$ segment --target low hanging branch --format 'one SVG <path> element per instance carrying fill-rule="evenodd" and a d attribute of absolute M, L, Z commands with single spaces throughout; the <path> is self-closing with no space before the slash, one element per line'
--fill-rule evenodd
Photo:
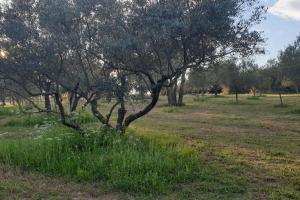
<path fill-rule="evenodd" d="M 62 124 L 75 130 L 78 131 L 83 134 L 83 132 L 79 125 L 77 124 L 67 122 L 64 108 L 62 103 L 62 99 L 60 94 L 57 91 L 54 96 L 55 96 L 55 101 L 58 106 L 60 114 Z"/>
<path fill-rule="evenodd" d="M 159 100 L 161 89 L 162 91 L 163 83 L 166 81 L 160 80 L 153 88 L 151 93 L 152 99 L 152 100 L 143 110 L 138 112 L 134 114 L 129 115 L 125 120 L 124 124 L 124 128 L 130 127 L 129 126 L 130 124 L 136 120 L 144 116 L 150 112 L 156 105 Z"/>
<path fill-rule="evenodd" d="M 91 110 L 93 114 L 101 123 L 107 127 L 112 128 L 112 127 L 109 123 L 109 119 L 104 117 L 98 110 L 98 106 L 97 101 L 98 100 L 94 99 L 90 102 L 91 106 Z"/>

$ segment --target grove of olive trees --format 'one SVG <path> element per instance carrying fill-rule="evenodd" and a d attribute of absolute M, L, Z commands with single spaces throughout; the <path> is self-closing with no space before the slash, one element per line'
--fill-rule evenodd
<path fill-rule="evenodd" d="M 167 89 L 173 105 L 183 105 L 184 85 L 187 71 L 200 69 L 219 61 L 229 56 L 249 56 L 253 54 L 263 52 L 261 45 L 264 41 L 260 34 L 251 28 L 262 20 L 265 9 L 258 0 L 193 1 L 183 0 L 138 1 L 96 0 L 91 1 L 83 0 L 32 0 L 26 1 L 14 0 L 1 6 L 0 34 L 2 51 L 8 52 L 6 56 L 1 58 L 0 69 L 1 81 L 5 83 L 2 89 L 33 104 L 38 112 L 57 112 L 61 117 L 62 123 L 77 130 L 81 129 L 77 123 L 68 119 L 71 113 L 75 111 L 80 102 L 90 107 L 92 112 L 101 124 L 118 130 L 122 132 L 133 122 L 149 113 L 156 105 L 163 89 Z M 129 112 L 127 107 L 129 102 L 137 95 L 150 98 L 146 105 L 135 112 Z M 104 99 L 112 103 L 111 109 L 104 115 L 98 102 Z M 241 89 L 234 86 L 239 85 L 238 76 L 235 80 L 227 80 L 237 94 Z M 37 104 L 32 98 L 44 97 L 44 106 Z M 116 110 L 117 118 L 115 123 L 111 123 L 111 115 Z M 58 109 L 54 111 L 53 102 Z M 67 101 L 63 96 L 68 95 Z M 181 86 L 176 89 L 180 82 Z M 248 15 L 243 14 L 247 11 Z"/>

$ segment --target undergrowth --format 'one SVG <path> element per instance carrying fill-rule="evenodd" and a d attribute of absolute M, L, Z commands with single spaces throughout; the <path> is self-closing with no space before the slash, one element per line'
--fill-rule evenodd
<path fill-rule="evenodd" d="M 48 134 L 31 139 L 22 140 L 18 141 L 14 140 L 0 141 L 0 162 L 10 165 L 20 167 L 27 170 L 32 170 L 50 175 L 67 177 L 76 181 L 106 181 L 114 187 L 123 191 L 128 192 L 150 194 L 157 194 L 166 193 L 173 189 L 175 185 L 180 183 L 191 182 L 196 179 L 200 169 L 200 164 L 199 159 L 195 151 L 189 150 L 180 150 L 175 146 L 163 146 L 152 140 L 143 139 L 133 136 L 121 136 L 109 130 L 91 131 L 84 137 L 80 136 L 71 132 L 67 129 L 50 129 Z"/>

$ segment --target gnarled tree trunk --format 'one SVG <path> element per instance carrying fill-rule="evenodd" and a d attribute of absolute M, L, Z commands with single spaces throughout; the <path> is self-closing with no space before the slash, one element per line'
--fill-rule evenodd
<path fill-rule="evenodd" d="M 185 91 L 185 88 L 184 88 L 186 80 L 186 72 L 184 72 L 181 77 L 181 82 L 179 92 L 178 98 L 178 102 L 177 105 L 179 106 L 183 106 L 184 104 L 183 100 Z"/>
<path fill-rule="evenodd" d="M 176 106 L 178 105 L 177 98 L 177 86 L 178 88 L 177 83 L 179 81 L 175 80 L 173 84 L 167 89 L 168 101 L 168 105 L 171 106 Z"/>
<path fill-rule="evenodd" d="M 46 82 L 45 94 L 44 97 L 45 109 L 47 113 L 50 113 L 52 111 L 51 102 L 50 95 L 49 95 L 51 88 L 51 82 Z"/>
<path fill-rule="evenodd" d="M 283 106 L 284 106 L 282 95 L 281 91 L 279 91 L 280 105 Z"/>

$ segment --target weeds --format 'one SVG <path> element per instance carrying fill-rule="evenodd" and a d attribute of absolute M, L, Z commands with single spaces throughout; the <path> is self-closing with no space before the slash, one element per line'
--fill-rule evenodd
<path fill-rule="evenodd" d="M 12 116 L 17 114 L 17 111 L 15 109 L 9 108 L 0 108 L 0 116 Z"/>
<path fill-rule="evenodd" d="M 57 120 L 54 116 L 43 114 L 36 114 L 34 115 L 24 115 L 17 117 L 14 118 L 4 124 L 4 126 L 9 127 L 29 127 L 40 126 L 45 124 L 51 121 L 57 121 Z"/>
<path fill-rule="evenodd" d="M 151 140 L 143 139 L 131 136 L 120 136 L 110 130 L 92 131 L 84 138 L 72 133 L 68 133 L 64 130 L 52 130 L 51 137 L 38 137 L 33 140 L 13 141 L 0 142 L 0 162 L 11 165 L 33 170 L 51 175 L 64 176 L 77 181 L 106 181 L 116 188 L 128 192 L 152 194 L 156 194 L 165 193 L 169 191 L 178 183 L 190 182 L 196 178 L 200 169 L 198 155 L 193 151 L 180 151 L 175 147 L 167 146 L 163 146 Z"/>

